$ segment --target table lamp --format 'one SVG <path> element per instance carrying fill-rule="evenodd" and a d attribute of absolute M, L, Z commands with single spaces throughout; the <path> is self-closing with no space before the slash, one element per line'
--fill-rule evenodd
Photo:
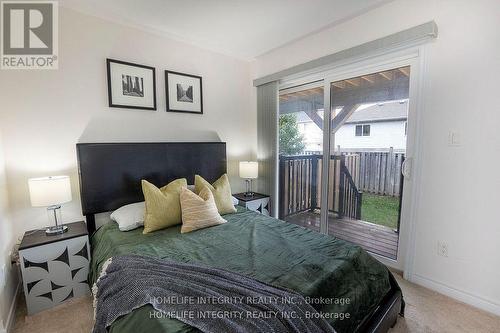
<path fill-rule="evenodd" d="M 252 190 L 252 179 L 254 179 L 258 178 L 258 162 L 250 161 L 243 161 L 239 163 L 239 175 L 240 177 L 245 179 L 246 181 L 246 191 L 244 195 L 248 197 L 252 197 L 254 196 L 254 192 Z"/>
<path fill-rule="evenodd" d="M 59 224 L 61 220 L 60 213 L 61 204 L 69 202 L 72 200 L 70 180 L 69 176 L 51 176 L 53 177 L 32 178 L 28 180 L 31 204 L 34 207 L 47 207 L 48 214 L 54 216 L 55 226 L 48 227 L 46 230 L 46 235 L 54 235 L 63 233 L 69 230 L 67 226 Z"/>

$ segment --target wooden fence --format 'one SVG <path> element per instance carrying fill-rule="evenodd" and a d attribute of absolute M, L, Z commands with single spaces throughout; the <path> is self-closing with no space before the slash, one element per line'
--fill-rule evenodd
<path fill-rule="evenodd" d="M 399 197 L 401 190 L 401 169 L 405 156 L 405 152 L 395 152 L 392 148 L 387 151 L 375 151 L 341 152 L 342 156 L 345 156 L 346 166 L 350 172 L 357 188 L 361 191 L 371 193 Z"/>

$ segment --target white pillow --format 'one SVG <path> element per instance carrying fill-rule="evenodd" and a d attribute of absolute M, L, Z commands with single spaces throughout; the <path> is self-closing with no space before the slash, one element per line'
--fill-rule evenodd
<path fill-rule="evenodd" d="M 127 231 L 132 230 L 144 225 L 145 201 L 141 202 L 130 204 L 123 206 L 113 212 L 110 216 L 111 219 L 117 223 L 118 223 L 120 231 Z"/>

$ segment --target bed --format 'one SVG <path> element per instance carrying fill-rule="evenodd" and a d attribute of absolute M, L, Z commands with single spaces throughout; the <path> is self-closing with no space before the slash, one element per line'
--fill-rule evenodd
<path fill-rule="evenodd" d="M 181 235 L 178 226 L 143 235 L 141 228 L 127 232 L 121 232 L 115 223 L 107 223 L 95 231 L 95 214 L 114 210 L 123 205 L 143 200 L 140 182 L 143 178 L 159 186 L 179 177 L 186 177 L 191 184 L 196 173 L 213 182 L 226 171 L 226 143 L 217 142 L 212 143 L 111 143 L 77 144 L 77 150 L 79 167 L 82 208 L 91 236 L 92 258 L 89 280 L 92 284 L 98 276 L 104 262 L 110 257 L 126 254 L 138 254 L 190 263 L 198 263 L 241 273 L 267 283 L 293 290 L 319 301 L 313 306 L 321 313 L 332 313 L 337 314 L 328 320 L 337 332 L 385 332 L 396 323 L 398 314 L 403 314 L 404 303 L 400 289 L 388 269 L 356 245 L 238 207 L 236 213 L 223 216 L 229 223 Z M 110 332 L 195 332 L 196 330 L 174 319 L 164 318 L 150 318 L 151 307 L 146 305 L 118 319 L 110 328 Z"/>

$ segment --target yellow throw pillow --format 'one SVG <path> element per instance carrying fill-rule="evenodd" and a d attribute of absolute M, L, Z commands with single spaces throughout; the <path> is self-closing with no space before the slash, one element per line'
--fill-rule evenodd
<path fill-rule="evenodd" d="M 227 174 L 223 174 L 219 179 L 212 184 L 209 183 L 199 175 L 195 175 L 195 193 L 198 195 L 205 186 L 209 188 L 213 194 L 216 205 L 220 214 L 236 213 L 236 210 L 233 204 L 231 190 Z"/>
<path fill-rule="evenodd" d="M 180 199 L 182 214 L 182 222 L 181 233 L 186 233 L 200 229 L 225 223 L 227 221 L 222 218 L 218 212 L 212 192 L 208 187 L 204 187 L 198 195 L 186 188 L 181 188 Z"/>
<path fill-rule="evenodd" d="M 172 181 L 160 189 L 154 185 L 145 180 L 142 180 L 142 188 L 145 199 L 145 211 L 144 228 L 143 233 L 145 234 L 182 223 L 180 201 L 180 197 L 181 189 L 187 188 L 187 180 L 183 178 Z"/>

